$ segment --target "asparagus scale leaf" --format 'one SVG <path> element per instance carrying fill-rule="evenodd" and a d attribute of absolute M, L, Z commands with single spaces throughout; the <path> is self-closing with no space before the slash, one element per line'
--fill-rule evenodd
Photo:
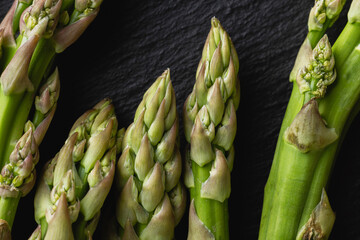
<path fill-rule="evenodd" d="M 297 235 L 296 240 L 315 240 L 328 239 L 334 223 L 335 219 L 335 214 L 332 209 L 329 202 L 327 195 L 324 189 L 323 190 L 320 201 L 319 203 L 312 212 L 308 221 L 300 230 Z"/>

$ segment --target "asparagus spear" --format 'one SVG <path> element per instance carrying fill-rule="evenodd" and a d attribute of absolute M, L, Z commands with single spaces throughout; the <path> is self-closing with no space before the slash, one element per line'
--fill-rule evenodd
<path fill-rule="evenodd" d="M 0 188 L 1 192 L 0 197 L 0 217 L 11 229 L 15 215 L 18 203 L 21 197 L 25 196 L 34 186 L 36 175 L 35 166 L 39 159 L 38 146 L 42 141 L 54 115 L 56 107 L 56 103 L 59 95 L 59 74 L 57 68 L 42 88 L 44 91 L 42 96 L 36 96 L 37 102 L 35 107 L 36 111 L 34 118 L 33 122 L 28 121 L 23 128 L 25 132 L 22 137 L 18 140 L 14 149 L 10 156 L 10 161 L 2 168 L 0 176 Z M 40 106 L 46 106 L 46 111 L 44 108 L 40 111 Z M 50 90 L 52 92 L 51 97 L 44 92 L 49 93 Z M 35 117 L 41 114 L 42 118 Z M 53 99 L 49 103 L 49 98 Z"/>
<path fill-rule="evenodd" d="M 184 105 L 184 129 L 186 139 L 189 143 L 187 165 L 185 173 L 185 182 L 190 191 L 191 202 L 189 216 L 189 228 L 188 239 L 229 239 L 228 218 L 227 200 L 230 195 L 231 188 L 230 183 L 230 174 L 234 159 L 234 152 L 233 143 L 236 132 L 236 110 L 239 104 L 240 96 L 240 87 L 237 75 L 239 68 L 238 56 L 230 38 L 217 19 L 213 18 L 211 22 L 211 29 L 206 41 L 196 75 L 196 82 L 192 92 L 187 99 Z"/>
<path fill-rule="evenodd" d="M 50 161 L 45 165 L 43 174 L 38 186 L 34 201 L 35 211 L 35 218 L 41 229 L 36 229 L 32 236 L 33 238 L 44 239 L 87 239 L 91 237 L 95 230 L 100 215 L 100 211 L 106 197 L 110 190 L 115 171 L 116 149 L 117 120 L 114 112 L 114 108 L 110 100 L 106 99 L 99 103 L 92 109 L 83 114 L 74 124 L 64 145 L 58 154 Z M 90 170 L 83 179 L 83 167 Z"/>
<path fill-rule="evenodd" d="M 117 201 L 116 212 L 117 220 L 120 225 L 119 235 L 125 239 L 173 239 L 175 227 L 179 222 L 185 210 L 186 201 L 185 190 L 180 180 L 182 165 L 178 141 L 178 120 L 175 95 L 170 78 L 170 70 L 168 69 L 159 77 L 146 92 L 135 114 L 134 122 L 127 128 L 122 146 L 123 150 L 117 166 L 117 182 L 121 190 Z"/>
<path fill-rule="evenodd" d="M 301 92 L 302 87 L 301 82 L 295 80 L 292 92 L 280 132 L 271 172 L 265 190 L 263 210 L 259 239 L 293 239 L 310 218 L 313 210 L 320 200 L 322 190 L 326 186 L 337 151 L 351 121 L 358 112 L 359 90 L 360 83 L 359 74 L 359 51 L 358 47 L 359 41 L 358 35 L 359 31 L 359 1 L 353 1 L 348 14 L 348 23 L 336 41 L 332 50 L 336 63 L 336 69 L 337 77 L 333 85 L 327 91 L 323 98 L 315 98 L 306 103 L 306 92 Z M 326 145 L 316 147 L 314 143 L 310 143 L 308 152 L 301 151 L 301 148 L 292 146 L 287 141 L 287 131 L 309 104 L 314 105 L 316 111 L 307 117 L 312 117 L 316 116 L 326 122 L 326 128 L 339 136 L 334 142 L 329 135 L 324 139 L 330 140 Z M 315 134 L 309 131 L 302 136 L 305 138 Z M 300 68 L 296 77 L 300 77 L 302 73 Z M 330 225 L 325 222 L 323 226 Z M 308 63 L 304 61 L 306 67 Z M 307 121 L 311 120 L 306 117 Z"/>
<path fill-rule="evenodd" d="M 1 47 L 0 74 L 0 167 L 4 169 L 19 162 L 14 163 L 11 157 L 16 148 L 16 144 L 22 135 L 25 123 L 29 118 L 35 95 L 39 92 L 39 97 L 35 102 L 36 107 L 32 123 L 26 123 L 25 130 L 29 140 L 34 138 L 37 145 L 39 145 L 53 117 L 59 92 L 57 82 L 47 83 L 40 89 L 43 80 L 48 78 L 49 73 L 53 68 L 52 64 L 55 54 L 62 51 L 75 42 L 82 33 L 95 17 L 102 1 L 88 1 L 84 2 L 79 0 L 14 0 L 14 3 L 0 25 L 0 41 Z M 20 194 L 10 197 L 6 194 L 1 195 L 0 206 L 0 219 L 8 221 L 8 225 L 11 229 L 18 202 L 21 196 L 25 194 L 22 190 L 16 189 L 22 184 L 18 181 L 14 187 L 12 181 L 16 178 L 11 168 L 8 172 L 4 170 L 4 174 L 10 174 L 10 178 L 4 175 L 0 187 L 6 189 L 11 186 Z M 51 78 L 58 78 L 57 69 Z M 31 127 L 33 133 L 27 133 Z M 34 177 L 32 171 L 30 176 Z M 26 178 L 29 176 L 20 176 Z"/>

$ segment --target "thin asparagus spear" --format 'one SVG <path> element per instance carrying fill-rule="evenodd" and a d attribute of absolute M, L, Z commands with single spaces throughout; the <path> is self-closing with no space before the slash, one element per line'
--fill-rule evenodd
<path fill-rule="evenodd" d="M 230 38 L 217 19 L 213 18 L 211 22 L 211 29 L 206 41 L 196 75 L 196 82 L 192 92 L 187 99 L 184 105 L 184 129 L 186 139 L 189 143 L 187 166 L 185 173 L 185 182 L 190 191 L 191 203 L 189 217 L 189 228 L 188 239 L 229 239 L 228 218 L 227 200 L 230 195 L 231 188 L 230 183 L 230 173 L 232 169 L 234 154 L 233 142 L 236 134 L 236 110 L 239 104 L 240 96 L 240 89 L 237 75 L 239 68 L 237 53 Z"/>
<path fill-rule="evenodd" d="M 124 137 L 122 154 L 117 165 L 117 182 L 121 191 L 117 200 L 116 212 L 117 220 L 120 225 L 119 236 L 125 239 L 173 239 L 175 226 L 179 223 L 185 210 L 186 200 L 185 189 L 180 180 L 182 169 L 182 164 L 178 141 L 178 120 L 175 95 L 170 78 L 170 70 L 168 69 L 161 75 L 145 93 L 143 99 L 137 109 L 133 123 L 128 128 Z"/>
<path fill-rule="evenodd" d="M 0 219 L 7 222 L 9 227 L 11 228 L 13 223 L 18 203 L 21 197 L 25 196 L 34 186 L 36 175 L 35 166 L 39 159 L 38 146 L 42 141 L 54 115 L 58 94 L 52 96 L 52 101 L 47 103 L 46 97 L 38 100 L 37 106 L 47 104 L 47 110 L 40 121 L 40 118 L 35 122 L 28 121 L 24 127 L 25 133 L 17 142 L 13 151 L 10 155 L 10 161 L 2 169 L 0 176 L 0 187 L 1 191 L 0 198 Z M 59 92 L 59 75 L 57 69 L 49 78 L 47 83 L 51 86 L 53 93 Z M 47 84 L 45 84 L 44 89 L 48 88 Z"/>

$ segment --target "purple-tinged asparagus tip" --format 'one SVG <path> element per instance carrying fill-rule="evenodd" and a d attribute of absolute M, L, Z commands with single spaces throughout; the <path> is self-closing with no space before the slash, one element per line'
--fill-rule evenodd
<path fill-rule="evenodd" d="M 28 77 L 28 70 L 31 58 L 37 44 L 39 40 L 39 35 L 34 35 L 19 48 L 10 62 L 3 72 L 0 78 L 0 82 L 5 95 L 15 94 L 17 93 L 21 93 L 25 91 L 33 91 L 34 88 L 32 83 Z"/>
<path fill-rule="evenodd" d="M 52 74 L 50 76 L 45 84 L 40 88 L 39 92 L 39 96 L 36 96 L 35 101 L 35 105 L 36 109 L 42 113 L 44 115 L 48 113 L 57 101 L 59 96 L 60 88 L 60 78 L 58 68 L 56 68 Z"/>
<path fill-rule="evenodd" d="M 59 20 L 59 15 L 62 3 L 62 0 L 34 0 L 33 4 L 24 11 L 21 17 L 20 24 L 20 32 L 24 32 L 24 36 L 28 38 L 34 35 L 38 35 L 43 37 L 48 38 L 52 37 Z"/>
<path fill-rule="evenodd" d="M 53 39 L 55 47 L 55 52 L 59 53 L 63 51 L 75 42 L 80 37 L 97 15 L 100 9 L 96 9 L 95 11 L 73 23 L 61 29 L 60 29 L 54 34 Z"/>

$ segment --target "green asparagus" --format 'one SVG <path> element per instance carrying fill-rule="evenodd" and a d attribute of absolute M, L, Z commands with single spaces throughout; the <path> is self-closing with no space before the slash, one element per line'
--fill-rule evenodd
<path fill-rule="evenodd" d="M 100 216 L 100 210 L 110 190 L 115 173 L 116 164 L 117 140 L 117 120 L 114 112 L 114 108 L 110 100 L 106 99 L 99 103 L 92 109 L 83 114 L 74 124 L 64 145 L 56 156 L 45 165 L 42 177 L 39 182 L 34 201 L 35 211 L 35 219 L 39 226 L 34 232 L 31 238 L 36 239 L 87 239 L 91 237 L 95 230 Z"/>
<path fill-rule="evenodd" d="M 185 184 L 190 190 L 191 202 L 189 216 L 189 226 L 188 239 L 229 239 L 228 214 L 228 199 L 231 191 L 230 180 L 230 173 L 232 169 L 234 158 L 234 151 L 233 142 L 235 137 L 237 125 L 236 114 L 240 99 L 240 86 L 238 78 L 239 62 L 235 48 L 230 38 L 217 19 L 213 18 L 211 22 L 211 29 L 206 40 L 196 74 L 196 82 L 192 92 L 188 97 L 184 105 L 184 130 L 186 139 L 189 143 L 185 169 Z"/>
<path fill-rule="evenodd" d="M 8 222 L 7 226 L 12 227 L 19 199 L 32 189 L 35 179 L 35 165 L 38 160 L 38 154 L 24 146 L 35 144 L 38 146 L 44 136 L 56 109 L 56 102 L 59 96 L 59 82 L 58 70 L 53 65 L 55 54 L 63 51 L 78 39 L 97 14 L 102 1 L 96 0 L 87 1 L 79 0 L 14 0 L 13 4 L 0 25 L 0 150 L 0 166 L 2 170 L 0 178 L 0 188 L 5 189 L 0 196 L 0 219 Z M 30 153 L 34 154 L 32 162 L 23 154 Z M 33 104 L 35 104 L 35 111 L 31 112 Z M 26 122 L 31 118 L 33 122 Z M 16 159 L 14 156 L 20 151 Z M 51 71 L 55 72 L 49 77 Z M 35 99 L 36 94 L 40 95 Z"/>
<path fill-rule="evenodd" d="M 322 191 L 326 186 L 337 152 L 349 126 L 352 120 L 359 110 L 360 82 L 359 74 L 360 54 L 358 46 L 359 40 L 360 5 L 358 0 L 352 2 L 348 15 L 348 22 L 331 49 L 329 41 L 324 33 L 331 24 L 320 24 L 317 30 L 310 27 L 315 22 L 313 18 L 314 8 L 320 9 L 316 19 L 323 23 L 329 21 L 333 23 L 337 18 L 345 1 L 316 1 L 309 18 L 309 31 L 307 38 L 300 50 L 293 70 L 290 75 L 290 79 L 293 83 L 293 89 L 283 121 L 280 132 L 271 171 L 265 189 L 262 217 L 260 228 L 259 239 L 320 239 L 327 239 L 330 233 L 334 219 L 331 209 L 323 211 L 327 217 L 322 217 L 318 212 L 317 204 L 329 204 L 327 198 L 322 197 Z M 336 15 L 327 14 L 330 10 Z"/>
<path fill-rule="evenodd" d="M 182 164 L 178 140 L 178 119 L 175 95 L 170 78 L 170 70 L 168 69 L 159 77 L 146 92 L 136 111 L 134 121 L 126 130 L 122 146 L 122 154 L 119 159 L 117 167 L 117 184 L 121 190 L 116 205 L 116 214 L 117 220 L 120 225 L 118 235 L 125 239 L 173 239 L 175 226 L 180 222 L 186 206 L 186 192 L 180 180 L 182 169 Z"/>

